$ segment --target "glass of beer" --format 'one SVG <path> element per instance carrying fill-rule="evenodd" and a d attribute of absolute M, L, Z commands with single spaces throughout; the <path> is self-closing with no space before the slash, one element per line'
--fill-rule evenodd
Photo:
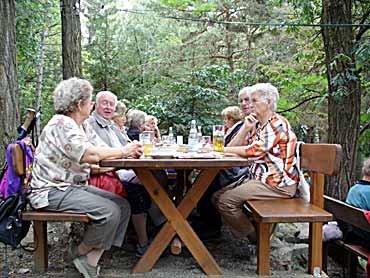
<path fill-rule="evenodd" d="M 213 128 L 213 140 L 214 150 L 217 152 L 224 152 L 224 133 L 225 135 L 224 126 L 222 125 L 214 125 Z"/>
<path fill-rule="evenodd" d="M 150 154 L 152 149 L 154 145 L 154 132 L 152 131 L 145 131 L 141 134 L 141 138 L 144 150 L 144 155 L 146 155 Z"/>

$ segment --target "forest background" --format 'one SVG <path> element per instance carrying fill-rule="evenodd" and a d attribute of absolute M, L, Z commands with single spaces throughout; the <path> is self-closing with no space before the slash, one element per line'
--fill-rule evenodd
<path fill-rule="evenodd" d="M 172 125 L 175 133 L 186 137 L 191 119 L 196 119 L 204 134 L 210 134 L 212 124 L 222 123 L 221 110 L 230 105 L 238 105 L 237 94 L 241 88 L 259 82 L 270 82 L 278 88 L 281 96 L 277 110 L 289 120 L 300 140 L 307 142 L 325 142 L 342 144 L 344 153 L 340 176 L 328 181 L 327 194 L 343 199 L 351 184 L 358 178 L 361 161 L 370 155 L 370 97 L 368 93 L 370 85 L 370 70 L 370 0 L 328 0 L 301 1 L 297 0 L 208 0 L 129 0 L 0 0 L 0 106 L 1 154 L 4 154 L 4 146 L 15 138 L 15 128 L 25 116 L 27 106 L 41 111 L 39 132 L 53 114 L 52 91 L 61 80 L 73 76 L 85 77 L 93 84 L 95 91 L 109 90 L 125 101 L 128 108 L 137 108 L 157 117 L 162 134 L 166 134 Z"/>

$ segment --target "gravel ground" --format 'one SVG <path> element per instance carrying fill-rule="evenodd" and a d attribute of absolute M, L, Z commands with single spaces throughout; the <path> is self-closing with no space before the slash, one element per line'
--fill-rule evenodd
<path fill-rule="evenodd" d="M 179 256 L 175 256 L 171 255 L 159 260 L 152 271 L 146 274 L 132 274 L 131 271 L 134 265 L 137 260 L 134 255 L 135 245 L 129 242 L 122 248 L 115 248 L 109 251 L 104 254 L 100 263 L 102 267 L 99 277 L 122 277 L 159 278 L 182 277 L 186 278 L 195 277 L 205 277 L 202 271 L 185 247 Z M 64 223 L 53 223 L 48 226 L 49 248 L 49 269 L 47 273 L 43 274 L 35 274 L 32 270 L 32 253 L 19 249 L 13 251 L 8 248 L 8 263 L 4 262 L 4 255 L 5 250 L 4 246 L 0 246 L 1 257 L 0 262 L 0 269 L 4 270 L 4 264 L 8 266 L 9 277 L 81 277 L 74 268 L 67 254 L 67 250 L 69 235 L 69 226 Z M 256 248 L 245 240 L 235 240 L 225 227 L 222 233 L 222 238 L 204 243 L 207 247 L 221 268 L 223 273 L 222 277 L 259 277 L 256 274 Z M 290 265 L 279 265 L 279 259 L 271 258 L 272 271 L 271 277 L 313 277 L 305 274 L 305 261 L 300 258 L 294 258 Z M 329 260 L 329 264 L 328 277 L 342 277 L 342 268 Z M 23 241 L 24 245 L 31 247 L 33 240 L 31 230 L 26 239 Z M 1 277 L 6 277 L 1 273 Z"/>

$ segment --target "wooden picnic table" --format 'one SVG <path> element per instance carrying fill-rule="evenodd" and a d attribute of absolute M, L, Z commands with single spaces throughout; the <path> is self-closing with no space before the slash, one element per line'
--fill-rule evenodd
<path fill-rule="evenodd" d="M 123 159 L 105 160 L 100 162 L 100 166 L 105 167 L 111 167 L 133 169 L 153 200 L 157 205 L 168 220 L 155 238 L 147 251 L 142 258 L 138 261 L 133 270 L 134 273 L 144 273 L 150 271 L 158 260 L 176 234 L 179 236 L 185 245 L 207 275 L 214 275 L 221 274 L 221 270 L 212 256 L 189 224 L 186 219 L 194 208 L 217 174 L 221 170 L 239 166 L 243 167 L 250 164 L 247 159 L 231 157 L 229 158 L 205 159 Z M 189 191 L 187 191 L 183 199 L 180 203 L 177 208 L 171 200 L 166 191 L 159 183 L 151 170 L 160 170 L 163 169 L 176 169 L 189 170 L 196 169 L 201 171 Z"/>

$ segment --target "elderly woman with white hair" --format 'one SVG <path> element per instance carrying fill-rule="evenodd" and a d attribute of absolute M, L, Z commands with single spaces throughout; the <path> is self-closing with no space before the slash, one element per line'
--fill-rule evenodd
<path fill-rule="evenodd" d="M 127 124 L 128 122 L 128 127 L 127 134 L 130 139 L 139 141 L 140 137 L 140 133 L 142 133 L 145 129 L 145 119 L 147 115 L 146 113 L 140 110 L 134 109 L 128 111 L 127 115 L 128 119 Z"/>
<path fill-rule="evenodd" d="M 291 198 L 295 195 L 299 178 L 295 166 L 296 162 L 294 156 L 297 139 L 288 121 L 282 116 L 276 113 L 277 104 L 279 97 L 277 89 L 269 83 L 260 83 L 250 87 L 249 92 L 251 114 L 246 117 L 245 121 L 252 133 L 251 137 L 245 139 L 245 145 L 241 146 L 225 147 L 225 153 L 236 154 L 251 160 L 250 176 L 243 181 L 238 181 L 216 192 L 213 197 L 216 207 L 222 216 L 226 223 L 230 225 L 235 236 L 240 237 L 248 236 L 251 241 L 255 241 L 255 228 L 248 218 L 243 212 L 243 204 L 245 200 L 256 199 L 266 200 L 277 198 Z"/>
<path fill-rule="evenodd" d="M 95 146 L 90 143 L 83 128 L 83 122 L 89 117 L 92 106 L 92 95 L 93 89 L 88 81 L 76 78 L 70 78 L 59 83 L 54 92 L 54 105 L 56 113 L 44 128 L 40 137 L 39 144 L 35 152 L 35 158 L 33 166 L 31 185 L 32 189 L 29 199 L 33 208 L 59 212 L 82 213 L 87 214 L 91 221 L 87 225 L 82 241 L 78 246 L 71 245 L 70 252 L 74 265 L 84 277 L 97 277 L 98 268 L 97 264 L 105 250 L 109 250 L 113 246 L 122 246 L 130 215 L 130 205 L 124 198 L 106 191 L 87 185 L 90 173 L 90 164 L 94 164 L 104 159 L 117 158 L 139 157 L 142 153 L 142 146 L 137 143 L 132 143 L 120 148 L 115 148 Z"/>

